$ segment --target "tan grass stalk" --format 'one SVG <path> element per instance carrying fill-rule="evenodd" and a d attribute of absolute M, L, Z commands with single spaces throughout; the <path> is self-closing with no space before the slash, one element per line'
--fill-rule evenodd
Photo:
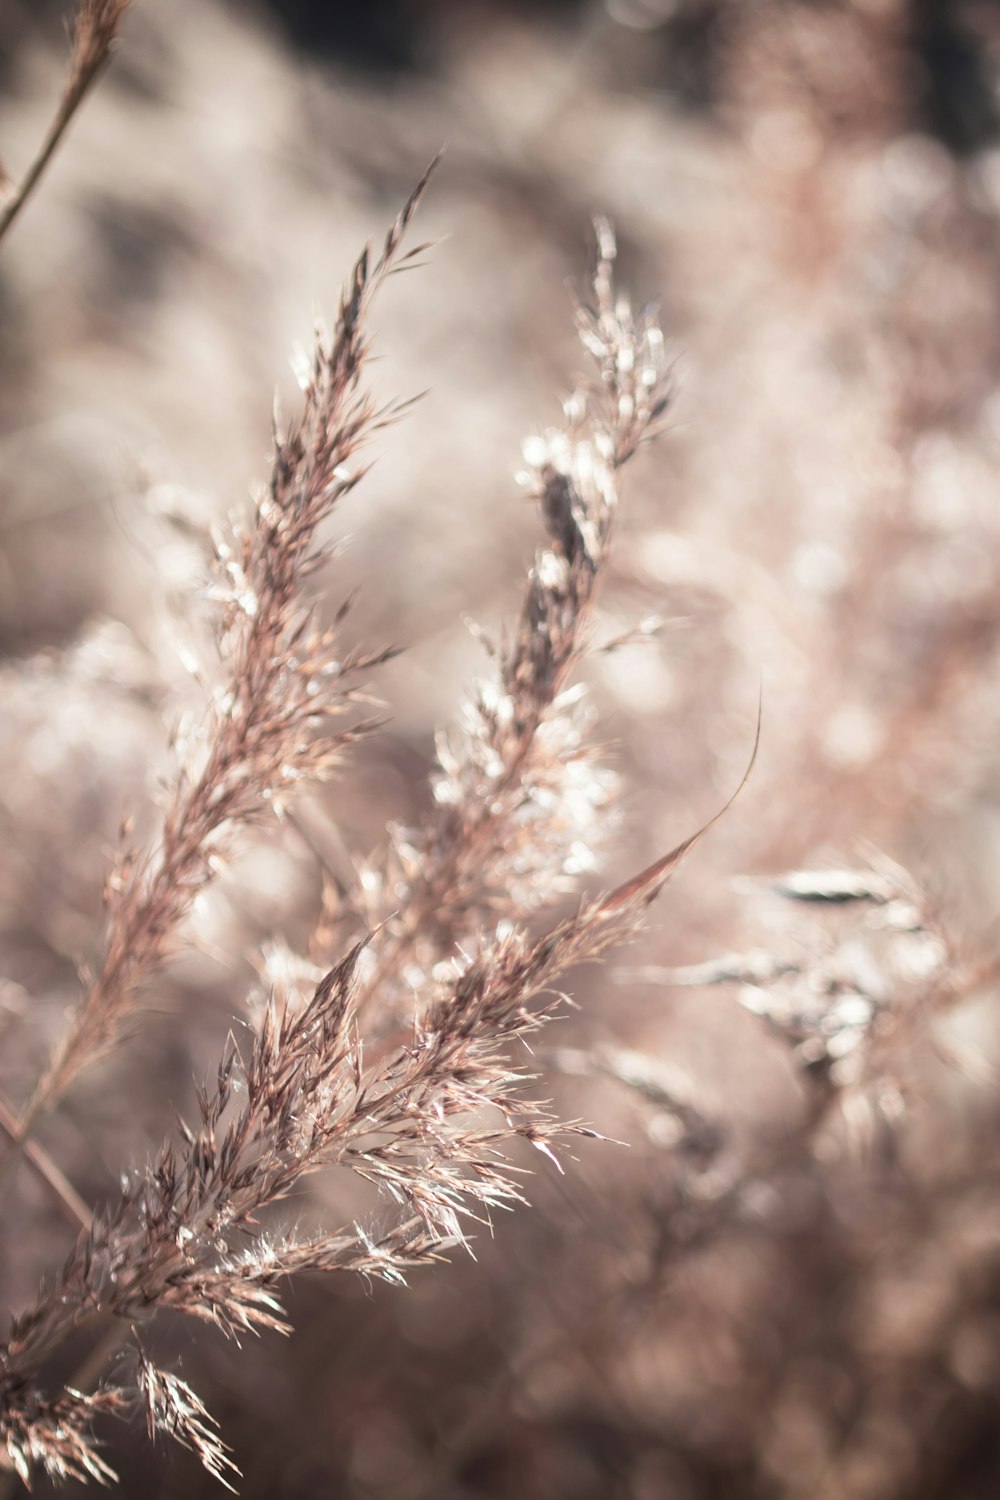
<path fill-rule="evenodd" d="M 317 530 L 365 472 L 357 455 L 372 433 L 392 419 L 398 409 L 378 410 L 361 383 L 369 350 L 364 324 L 373 296 L 389 273 L 419 256 L 422 246 L 403 254 L 400 246 L 430 174 L 428 170 L 394 223 L 374 264 L 363 253 L 343 294 L 333 334 L 318 333 L 312 366 L 303 379 L 304 412 L 286 433 L 275 422 L 273 468 L 268 492 L 258 501 L 253 527 L 219 546 L 219 594 L 224 604 L 220 646 L 227 665 L 227 681 L 214 700 L 200 766 L 179 771 L 157 851 L 145 856 L 124 848 L 107 883 L 108 937 L 104 959 L 13 1133 L 17 1145 L 26 1139 L 39 1116 L 52 1106 L 79 1073 L 111 1047 L 140 993 L 163 962 L 196 896 L 212 879 L 234 830 L 251 826 L 276 811 L 305 783 L 330 775 L 348 747 L 371 726 L 356 721 L 339 730 L 330 725 L 357 701 L 361 676 L 393 654 L 335 651 L 336 632 L 318 626 L 305 589 L 327 553 Z M 14 1160 L 13 1149 L 0 1169 L 1 1176 Z"/>
<path fill-rule="evenodd" d="M 76 112 L 109 58 L 130 0 L 77 0 L 72 23 L 72 47 L 69 71 L 59 105 L 39 149 L 19 182 L 15 183 L 0 169 L 0 241 L 11 227 L 47 168 Z"/>
<path fill-rule="evenodd" d="M 486 923 L 519 916 L 578 889 L 580 876 L 596 867 L 594 847 L 606 825 L 613 780 L 587 741 L 591 725 L 582 686 L 570 682 L 590 646 L 590 626 L 597 584 L 608 555 L 618 501 L 619 471 L 660 424 L 671 398 L 663 336 L 651 313 L 637 317 L 614 286 L 615 238 L 607 221 L 596 225 L 596 257 L 588 295 L 576 307 L 577 329 L 595 368 L 594 379 L 565 402 L 565 425 L 526 441 L 523 483 L 537 504 L 549 540 L 529 573 L 519 616 L 510 638 L 489 646 L 493 672 L 473 689 L 458 733 L 440 737 L 431 812 L 420 829 L 397 831 L 382 865 L 369 865 L 359 889 L 361 923 L 378 931 L 363 988 L 388 1014 L 386 988 L 400 977 L 409 989 Z"/>

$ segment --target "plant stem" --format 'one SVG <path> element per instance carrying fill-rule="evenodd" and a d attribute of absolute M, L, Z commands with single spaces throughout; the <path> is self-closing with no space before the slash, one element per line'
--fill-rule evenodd
<path fill-rule="evenodd" d="M 42 176 L 80 104 L 99 73 L 104 59 L 100 59 L 89 69 L 71 77 L 41 146 L 20 182 L 12 187 L 5 203 L 0 208 L 0 241 L 10 228 Z"/>
<path fill-rule="evenodd" d="M 31 1167 L 48 1188 L 64 1216 L 74 1229 L 90 1229 L 92 1216 L 89 1207 L 48 1153 L 39 1143 L 27 1139 L 31 1121 L 18 1119 L 4 1100 L 0 1097 L 0 1128 L 8 1139 L 8 1148 L 0 1164 L 0 1200 L 6 1190 L 13 1172 L 23 1154 Z"/>

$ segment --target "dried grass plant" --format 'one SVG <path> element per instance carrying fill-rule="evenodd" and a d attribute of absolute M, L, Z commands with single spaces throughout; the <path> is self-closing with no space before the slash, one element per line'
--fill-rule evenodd
<path fill-rule="evenodd" d="M 658 426 L 669 401 L 663 337 L 652 316 L 635 317 L 612 281 L 616 247 L 609 224 L 599 223 L 591 297 L 578 308 L 578 327 L 596 376 L 565 405 L 565 426 L 527 444 L 525 480 L 548 536 L 528 575 L 520 617 L 508 641 L 490 648 L 495 670 L 474 692 L 460 735 L 442 742 L 427 825 L 394 837 L 384 858 L 368 863 L 357 885 L 325 903 L 314 953 L 337 940 L 342 954 L 310 990 L 275 983 L 253 1021 L 236 1030 L 199 1098 L 199 1118 L 144 1166 L 126 1170 L 121 1198 L 90 1214 L 32 1134 L 83 1072 L 113 1048 L 169 960 L 193 903 L 219 870 L 239 830 L 282 819 L 300 787 L 331 775 L 375 724 L 356 714 L 368 676 L 392 653 L 355 651 L 317 621 L 313 580 L 328 558 L 321 527 L 364 475 L 363 449 L 402 409 L 376 407 L 366 388 L 369 308 L 386 277 L 412 266 L 426 247 L 402 249 L 426 176 L 392 226 L 376 259 L 363 252 L 344 290 L 332 332 L 318 331 L 312 358 L 301 365 L 302 414 L 288 427 L 275 416 L 273 470 L 249 526 L 216 543 L 217 650 L 222 669 L 199 732 L 184 745 L 157 845 L 143 852 L 128 845 L 128 827 L 107 884 L 104 957 L 28 1101 L 18 1114 L 3 1106 L 8 1143 L 0 1178 L 9 1179 L 23 1156 L 82 1225 L 65 1265 L 47 1274 L 36 1304 L 15 1316 L 2 1351 L 2 1430 L 9 1463 L 28 1486 L 38 1468 L 55 1478 L 113 1480 L 115 1471 L 90 1434 L 97 1415 L 144 1409 L 150 1436 L 168 1434 L 196 1452 L 209 1472 L 228 1485 L 238 1472 L 210 1414 L 187 1383 L 155 1362 L 151 1324 L 167 1308 L 231 1334 L 289 1327 L 277 1296 L 283 1280 L 299 1272 L 346 1270 L 392 1282 L 468 1240 L 469 1225 L 522 1201 L 521 1169 L 508 1161 L 509 1146 L 522 1139 L 556 1163 L 560 1140 L 594 1131 L 555 1119 L 511 1051 L 565 1006 L 558 979 L 632 934 L 693 839 L 608 895 L 582 901 L 574 914 L 533 936 L 526 919 L 579 887 L 609 794 L 573 673 L 587 649 L 591 601 L 610 546 L 620 470 Z M 373 1232 L 360 1225 L 307 1235 L 274 1226 L 268 1213 L 309 1173 L 333 1165 L 359 1174 L 399 1209 L 397 1222 Z M 7 211 L 9 226 L 106 54 L 125 7 L 83 4 L 77 14 L 71 79 L 51 135 Z M 52 1387 L 52 1360 L 83 1335 L 96 1342 L 96 1390 L 83 1379 Z"/>

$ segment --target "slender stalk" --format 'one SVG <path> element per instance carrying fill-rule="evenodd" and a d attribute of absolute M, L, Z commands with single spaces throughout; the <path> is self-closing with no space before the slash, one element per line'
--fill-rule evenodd
<path fill-rule="evenodd" d="M 129 0 L 77 0 L 73 31 L 73 49 L 70 73 L 57 109 L 39 149 L 19 183 L 9 186 L 7 197 L 0 207 L 0 241 L 10 229 L 46 170 L 77 110 L 107 62 Z"/>
<path fill-rule="evenodd" d="M 100 68 L 100 64 L 87 76 L 80 79 L 72 89 L 68 89 L 61 100 L 56 114 L 36 155 L 20 182 L 15 185 L 0 211 L 0 240 L 4 236 L 17 218 L 55 153 L 65 132 L 90 86 L 98 75 Z"/>
<path fill-rule="evenodd" d="M 64 1216 L 74 1229 L 91 1227 L 92 1217 L 89 1207 L 48 1153 L 39 1143 L 26 1139 L 31 1121 L 19 1120 L 3 1099 L 0 1099 L 0 1129 L 8 1138 L 8 1148 L 0 1164 L 0 1202 L 6 1189 L 12 1171 L 23 1152 L 27 1161 L 48 1189 Z"/>
<path fill-rule="evenodd" d="M 364 473 L 357 454 L 372 433 L 400 410 L 377 408 L 362 381 L 370 348 L 363 322 L 376 291 L 392 271 L 411 262 L 421 248 L 401 253 L 401 244 L 433 167 L 432 163 L 388 232 L 379 258 L 372 264 L 364 251 L 343 291 L 334 333 L 319 333 L 300 418 L 285 433 L 277 428 L 270 490 L 260 499 L 252 526 L 218 545 L 218 585 L 225 607 L 218 640 L 229 667 L 228 681 L 211 706 L 203 764 L 189 774 L 181 766 L 157 850 L 145 855 L 123 848 L 107 883 L 108 935 L 103 967 L 83 997 L 11 1135 L 12 1142 L 0 1166 L 0 1185 L 9 1177 L 35 1124 L 52 1108 L 76 1076 L 114 1044 L 143 987 L 162 966 L 197 894 L 211 882 L 228 838 L 286 802 L 298 784 L 330 775 L 349 746 L 374 726 L 355 720 L 336 732 L 330 720 L 354 708 L 360 674 L 392 657 L 392 649 L 371 654 L 336 651 L 336 630 L 316 626 L 306 585 L 326 551 L 316 531 Z"/>

